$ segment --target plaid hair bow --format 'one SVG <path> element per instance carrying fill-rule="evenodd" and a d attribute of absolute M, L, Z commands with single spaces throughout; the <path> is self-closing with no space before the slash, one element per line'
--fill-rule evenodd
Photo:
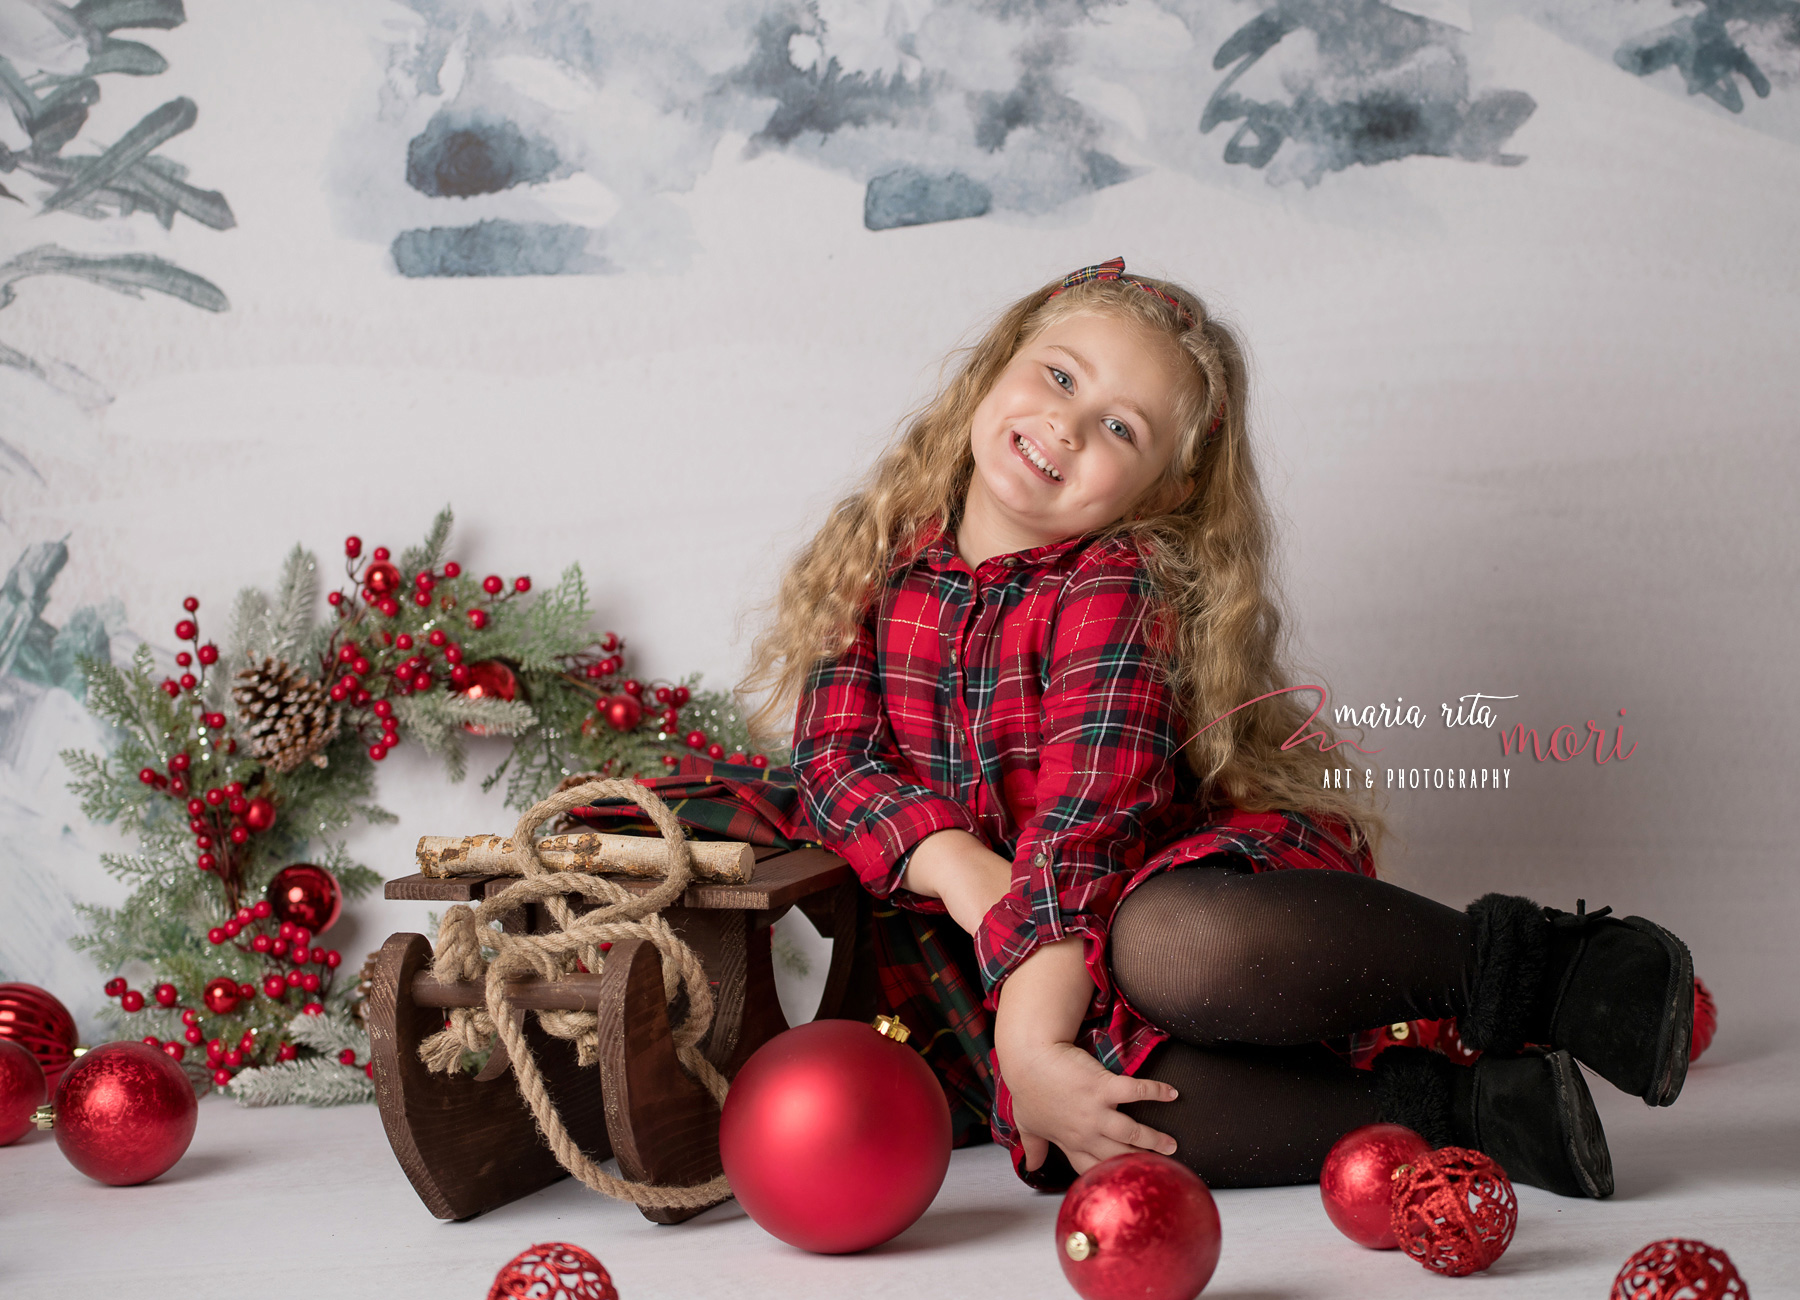
<path fill-rule="evenodd" d="M 1185 327 L 1192 330 L 1195 322 L 1190 310 L 1177 299 L 1152 285 L 1125 272 L 1123 257 L 1117 257 L 1106 262 L 1086 267 L 1065 276 L 1060 286 L 1046 297 L 1053 298 L 1065 290 L 1088 282 L 1117 280 L 1130 283 L 1156 296 L 1175 308 Z M 1223 422 L 1226 412 L 1226 403 L 1222 399 L 1204 436 L 1209 437 L 1217 431 Z"/>
<path fill-rule="evenodd" d="M 1093 281 L 1122 281 L 1133 284 L 1161 299 L 1177 311 L 1185 327 L 1190 329 L 1194 327 L 1195 321 L 1189 309 L 1172 296 L 1136 277 L 1125 273 L 1124 257 L 1117 257 L 1103 263 L 1085 267 L 1064 277 L 1059 287 L 1047 296 L 1053 297 L 1070 288 Z"/>

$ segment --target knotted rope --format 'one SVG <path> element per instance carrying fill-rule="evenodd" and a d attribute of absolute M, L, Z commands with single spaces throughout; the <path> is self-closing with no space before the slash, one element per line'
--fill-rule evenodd
<path fill-rule="evenodd" d="M 630 937 L 653 943 L 661 954 L 665 998 L 672 1002 L 685 990 L 688 1014 L 672 1032 L 679 1063 L 722 1105 L 729 1085 L 697 1047 L 711 1026 L 714 999 L 701 961 L 658 913 L 681 897 L 694 873 L 687 838 L 670 809 L 654 792 L 632 780 L 596 780 L 550 796 L 524 813 L 511 837 L 524 877 L 475 907 L 457 903 L 442 917 L 432 971 L 439 982 L 485 982 L 485 1008 L 452 1009 L 448 1027 L 420 1044 L 420 1059 L 434 1072 L 457 1070 L 464 1052 L 487 1049 L 496 1035 L 504 1046 L 519 1089 L 552 1152 L 567 1171 L 593 1189 L 614 1198 L 660 1208 L 708 1207 L 732 1194 L 723 1175 L 697 1186 L 673 1187 L 637 1183 L 608 1174 L 579 1148 L 565 1127 L 524 1036 L 523 1017 L 506 996 L 506 982 L 532 976 L 549 981 L 574 972 L 577 960 L 597 974 L 604 962 L 598 945 Z M 668 871 L 662 883 L 641 896 L 602 876 L 548 869 L 537 856 L 535 831 L 542 823 L 575 807 L 615 798 L 630 799 L 658 826 L 668 847 Z M 551 1035 L 575 1042 L 581 1065 L 597 1062 L 597 1017 L 593 1012 L 538 1012 L 540 1026 Z M 555 933 L 531 935 L 495 931 L 490 924 L 530 903 L 543 903 L 559 928 Z M 576 895 L 598 906 L 578 917 L 565 896 Z"/>

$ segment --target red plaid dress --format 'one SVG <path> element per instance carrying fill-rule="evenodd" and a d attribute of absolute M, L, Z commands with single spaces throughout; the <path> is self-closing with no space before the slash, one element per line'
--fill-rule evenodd
<path fill-rule="evenodd" d="M 1179 757 L 1186 725 L 1150 648 L 1159 612 L 1147 572 L 1129 540 L 1078 538 L 986 561 L 971 571 L 947 536 L 933 536 L 891 576 L 848 652 L 815 670 L 797 716 L 794 763 L 805 812 L 822 843 L 848 860 L 871 895 L 916 915 L 911 931 L 928 942 L 889 944 L 883 955 L 882 990 L 891 1007 L 947 1004 L 953 1011 L 928 1038 L 949 1034 L 965 1046 L 960 1062 L 932 1058 L 953 1097 L 983 1086 L 992 1098 L 990 1128 L 1024 1173 L 1009 1094 L 993 1060 L 989 1020 L 1003 979 L 1042 944 L 1079 935 L 1096 990 L 1076 1040 L 1110 1070 L 1131 1075 L 1167 1035 L 1132 1011 L 1113 985 L 1105 954 L 1109 922 L 1121 899 L 1150 875 L 1215 854 L 1241 854 L 1255 869 L 1320 868 L 1374 873 L 1366 855 L 1350 856 L 1314 822 L 1299 815 L 1226 810 L 1208 818 L 1197 805 L 1195 783 Z M 911 851 L 924 837 L 948 827 L 965 830 L 1014 863 L 1012 891 L 989 912 L 973 945 L 973 970 L 954 959 L 939 930 L 956 931 L 941 902 L 898 888 Z"/>

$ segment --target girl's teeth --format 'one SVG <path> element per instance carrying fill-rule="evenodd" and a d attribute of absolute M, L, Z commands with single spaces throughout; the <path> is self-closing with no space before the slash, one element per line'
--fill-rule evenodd
<path fill-rule="evenodd" d="M 1019 435 L 1015 435 L 1015 445 L 1019 450 L 1030 462 L 1053 478 L 1060 480 L 1062 476 L 1040 456 L 1032 446 Z"/>

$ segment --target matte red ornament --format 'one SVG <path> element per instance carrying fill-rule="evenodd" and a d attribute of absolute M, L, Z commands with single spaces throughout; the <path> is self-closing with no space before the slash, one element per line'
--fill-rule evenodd
<path fill-rule="evenodd" d="M 471 699 L 491 698 L 508 701 L 514 700 L 519 692 L 516 676 L 505 663 L 495 660 L 485 660 L 464 666 L 465 676 L 461 692 Z M 464 729 L 471 734 L 479 736 L 488 734 L 486 728 L 476 723 L 464 723 Z"/>
<path fill-rule="evenodd" d="M 202 1000 L 212 1014 L 220 1016 L 230 1015 L 238 1006 L 242 1000 L 237 982 L 228 977 L 219 977 L 211 980 L 203 987 Z"/>
<path fill-rule="evenodd" d="M 604 707 L 603 714 L 609 726 L 620 732 L 628 732 L 636 728 L 643 718 L 643 706 L 633 697 L 626 695 L 618 695 L 607 700 Z"/>
<path fill-rule="evenodd" d="M 0 983 L 0 1038 L 15 1041 L 32 1053 L 43 1071 L 47 1088 L 53 1092 L 73 1059 L 78 1036 L 72 1016 L 58 999 L 42 988 L 24 983 Z"/>
<path fill-rule="evenodd" d="M 11 1144 L 31 1128 L 33 1112 L 47 1099 L 48 1092 L 43 1071 L 34 1055 L 22 1045 L 7 1039 L 0 1039 L 0 1146 Z"/>
<path fill-rule="evenodd" d="M 187 1077 L 173 1059 L 158 1049 L 137 1042 L 113 1042 L 92 1049 L 66 1073 L 55 1093 L 55 1138 L 67 1158 L 81 1172 L 101 1182 L 116 1186 L 139 1184 L 155 1178 L 177 1163 L 191 1142 L 197 1119 L 197 1101 Z"/>
<path fill-rule="evenodd" d="M 537 1300 L 618 1300 L 618 1295 L 605 1268 L 591 1253 L 569 1243 L 552 1242 L 533 1245 L 499 1270 L 487 1300 L 510 1300 L 527 1297 Z"/>
<path fill-rule="evenodd" d="M 1749 1291 L 1726 1252 L 1694 1239 L 1667 1239 L 1646 1245 L 1628 1260 L 1615 1280 L 1609 1300 L 1721 1300 L 1727 1296 L 1748 1300 Z"/>
<path fill-rule="evenodd" d="M 817 1253 L 848 1253 L 886 1242 L 914 1223 L 932 1202 L 947 1172 L 951 1147 L 951 1117 L 941 1084 L 916 1050 L 903 1045 L 905 1030 L 884 1016 L 886 1031 L 852 1020 L 818 1020 L 784 1032 L 763 1045 L 743 1066 L 725 1100 L 718 1133 L 722 1165 L 740 1205 L 763 1228 L 786 1243 Z"/>
<path fill-rule="evenodd" d="M 1189 1300 L 1203 1290 L 1216 1269 L 1221 1249 L 1221 1228 L 1216 1203 L 1198 1175 L 1175 1159 L 1149 1152 L 1133 1152 L 1101 1161 L 1076 1180 L 1066 1193 L 1056 1221 L 1057 1258 L 1070 1285 L 1086 1300 Z"/>
<path fill-rule="evenodd" d="M 1399 1246 L 1392 1227 L 1391 1209 L 1395 1170 L 1429 1153 L 1432 1147 L 1414 1131 L 1396 1124 L 1371 1124 L 1350 1131 L 1333 1146 L 1320 1172 L 1320 1191 L 1326 1214 L 1339 1231 L 1356 1243 L 1370 1249 L 1389 1250 Z"/>
<path fill-rule="evenodd" d="M 1517 1201 L 1511 1182 L 1501 1167 L 1489 1157 L 1472 1149 L 1444 1146 L 1397 1170 L 1393 1189 L 1392 1226 L 1400 1247 L 1429 1270 L 1452 1276 L 1464 1276 L 1487 1268 L 1498 1260 L 1512 1240 L 1517 1222 Z"/>
<path fill-rule="evenodd" d="M 325 932 L 341 913 L 342 895 L 339 884 L 329 871 L 317 865 L 302 863 L 284 868 L 273 877 L 265 893 L 273 916 L 280 920 L 303 926 L 315 934 Z"/>
<path fill-rule="evenodd" d="M 1695 1008 L 1690 1043 L 1690 1062 L 1699 1058 L 1712 1042 L 1717 1029 L 1717 1010 L 1713 997 L 1702 981 L 1695 977 Z"/>
<path fill-rule="evenodd" d="M 364 584 L 378 597 L 389 597 L 399 590 L 401 583 L 401 573 L 392 563 L 378 562 L 371 565 L 364 576 Z"/>

